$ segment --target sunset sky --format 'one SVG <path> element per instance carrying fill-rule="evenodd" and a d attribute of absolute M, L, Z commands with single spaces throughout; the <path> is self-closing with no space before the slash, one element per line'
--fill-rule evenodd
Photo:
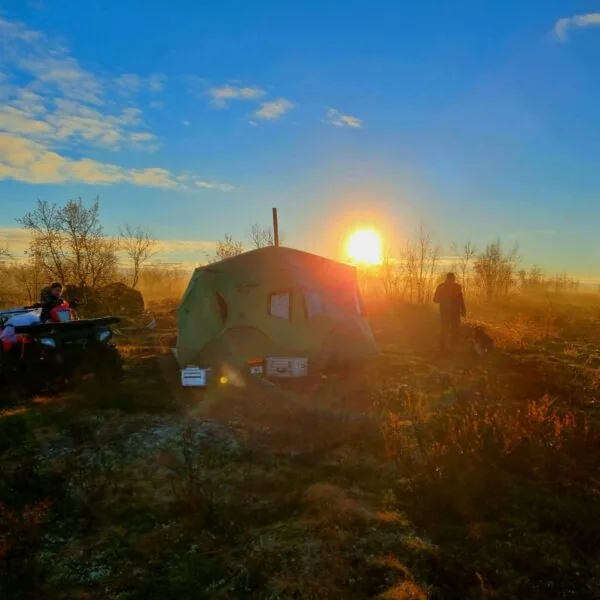
<path fill-rule="evenodd" d="M 445 244 L 470 239 L 481 245 L 500 236 L 508 245 L 518 241 L 525 262 L 587 278 L 600 277 L 600 219 L 600 11 L 599 3 L 570 1 L 475 2 L 327 1 L 147 1 L 0 0 L 0 238 L 17 248 L 22 241 L 14 219 L 34 206 L 37 197 L 58 203 L 77 196 L 89 201 L 99 194 L 106 228 L 112 234 L 124 219 L 145 225 L 164 241 L 163 258 L 198 263 L 225 232 L 244 239 L 254 222 L 269 226 L 272 206 L 278 206 L 287 245 L 340 258 L 343 237 L 359 222 L 381 231 L 388 245 L 400 246 L 422 217 Z"/>

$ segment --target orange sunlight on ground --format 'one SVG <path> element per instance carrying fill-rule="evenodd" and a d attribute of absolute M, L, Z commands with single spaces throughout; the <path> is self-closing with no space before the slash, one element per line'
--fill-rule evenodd
<path fill-rule="evenodd" d="M 350 259 L 358 263 L 370 265 L 376 265 L 382 263 L 382 244 L 380 235 L 376 232 L 372 230 L 358 230 L 351 234 L 347 242 L 347 253 Z"/>

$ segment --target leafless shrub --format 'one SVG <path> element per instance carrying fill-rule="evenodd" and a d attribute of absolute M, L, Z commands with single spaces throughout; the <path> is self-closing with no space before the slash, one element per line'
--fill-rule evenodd
<path fill-rule="evenodd" d="M 32 234 L 28 255 L 41 269 L 45 277 L 93 289 L 114 280 L 117 263 L 116 253 L 118 245 L 115 240 L 105 235 L 100 219 L 100 200 L 96 198 L 90 207 L 86 207 L 81 200 L 70 200 L 63 206 L 38 200 L 36 208 L 16 221 Z"/>
<path fill-rule="evenodd" d="M 275 245 L 274 233 L 272 227 L 264 228 L 259 224 L 253 224 L 250 231 L 250 239 L 252 247 L 256 249 Z M 279 242 L 281 243 L 284 238 L 283 234 L 279 231 Z"/>
<path fill-rule="evenodd" d="M 456 265 L 463 291 L 464 296 L 468 295 L 470 286 L 469 275 L 473 266 L 473 263 L 479 251 L 478 247 L 470 241 L 468 241 L 460 247 L 457 243 L 452 245 L 452 250 L 456 257 Z"/>
<path fill-rule="evenodd" d="M 388 248 L 384 253 L 383 260 L 379 269 L 379 274 L 384 293 L 387 299 L 391 301 L 396 301 L 403 298 L 405 294 L 406 288 L 405 265 L 399 260 L 392 257 Z"/>
<path fill-rule="evenodd" d="M 553 291 L 558 293 L 563 292 L 571 292 L 578 291 L 580 286 L 580 281 L 576 280 L 571 277 L 566 273 L 560 273 L 548 279 L 548 287 Z"/>
<path fill-rule="evenodd" d="M 243 242 L 233 240 L 232 234 L 226 233 L 223 240 L 218 241 L 217 244 L 215 254 L 215 260 L 218 261 L 233 257 L 239 255 L 244 251 Z"/>
<path fill-rule="evenodd" d="M 39 300 L 40 293 L 45 283 L 44 271 L 40 261 L 31 256 L 28 260 L 14 263 L 11 268 L 11 272 L 16 284 L 26 297 L 27 301 L 31 303 L 35 302 Z"/>
<path fill-rule="evenodd" d="M 148 231 L 138 225 L 133 225 L 129 223 L 125 223 L 119 228 L 120 244 L 121 248 L 127 256 L 130 262 L 130 284 L 132 288 L 136 289 L 139 282 L 141 268 L 146 264 L 155 253 L 155 249 L 157 244 L 157 239 Z"/>
<path fill-rule="evenodd" d="M 434 237 L 432 232 L 427 229 L 424 224 L 420 224 L 417 233 L 416 238 L 407 242 L 405 248 L 400 252 L 398 257 L 394 258 L 388 248 L 384 253 L 384 258 L 379 270 L 380 280 L 387 299 L 396 301 L 401 300 L 422 305 L 428 303 L 433 293 L 433 289 L 435 285 L 440 253 L 440 248 Z"/>
<path fill-rule="evenodd" d="M 407 279 L 410 300 L 419 304 L 425 304 L 429 302 L 433 293 L 440 254 L 440 248 L 431 231 L 427 229 L 422 222 L 417 231 L 416 239 L 407 243 L 405 259 L 405 271 Z"/>
<path fill-rule="evenodd" d="M 146 301 L 158 301 L 169 299 L 180 298 L 185 290 L 190 278 L 190 270 L 184 268 L 179 264 L 171 264 L 158 263 L 141 268 L 138 284 L 138 289 L 143 295 Z"/>
<path fill-rule="evenodd" d="M 500 240 L 497 240 L 487 245 L 485 249 L 477 254 L 474 264 L 474 268 L 476 279 L 482 293 L 487 300 L 491 300 L 508 296 L 515 283 L 515 268 L 518 263 L 518 250 L 517 245 L 508 251 L 505 251 Z"/>
<path fill-rule="evenodd" d="M 12 259 L 14 257 L 13 256 L 7 244 L 4 246 L 0 246 L 0 262 Z"/>

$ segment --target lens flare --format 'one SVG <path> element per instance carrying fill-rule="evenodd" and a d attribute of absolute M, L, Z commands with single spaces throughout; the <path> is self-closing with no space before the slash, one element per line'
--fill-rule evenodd
<path fill-rule="evenodd" d="M 358 263 L 369 265 L 376 265 L 382 263 L 382 244 L 380 235 L 376 232 L 372 230 L 358 230 L 351 234 L 347 243 L 347 253 L 350 259 Z"/>

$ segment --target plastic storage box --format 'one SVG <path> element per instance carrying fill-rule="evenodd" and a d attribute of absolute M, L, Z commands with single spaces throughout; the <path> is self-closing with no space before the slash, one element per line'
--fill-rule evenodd
<path fill-rule="evenodd" d="M 308 375 L 308 358 L 304 357 L 268 357 L 266 360 L 266 377 L 304 377 Z"/>

